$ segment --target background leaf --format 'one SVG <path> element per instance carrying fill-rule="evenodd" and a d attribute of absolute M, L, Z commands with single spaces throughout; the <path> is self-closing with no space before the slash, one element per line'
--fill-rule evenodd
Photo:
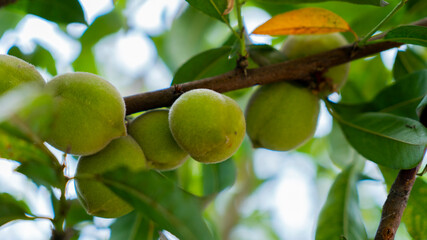
<path fill-rule="evenodd" d="M 189 60 L 179 68 L 175 74 L 172 85 L 188 82 L 204 78 L 218 75 L 230 71 L 235 68 L 236 62 L 236 57 L 229 58 L 231 47 L 226 46 L 220 48 L 212 49 L 201 53 L 195 56 Z"/>
<path fill-rule="evenodd" d="M 356 184 L 363 165 L 363 161 L 355 159 L 354 163 L 348 166 L 343 172 L 338 175 L 329 191 L 325 205 L 323 206 L 319 216 L 317 229 L 315 238 L 319 240 L 330 239 L 337 239 L 358 240 L 367 239 L 367 234 L 363 222 L 360 210 Z"/>
<path fill-rule="evenodd" d="M 236 167 L 232 158 L 217 164 L 204 164 L 202 169 L 203 177 L 203 190 L 204 196 L 209 196 L 207 195 L 215 194 L 220 192 L 226 188 L 232 186 L 236 180 Z"/>
<path fill-rule="evenodd" d="M 24 201 L 19 201 L 15 199 L 12 195 L 5 193 L 0 193 L 0 226 L 1 226 L 11 221 L 16 220 L 32 220 L 32 218 L 27 216 L 26 214 L 31 214 L 27 205 Z"/>
<path fill-rule="evenodd" d="M 170 232 L 179 238 L 192 240 L 203 239 L 209 240 L 213 238 L 202 217 L 200 202 L 198 198 L 178 188 L 173 182 L 153 171 L 141 171 L 136 173 L 126 169 L 122 168 L 104 174 L 99 179 L 118 195 L 135 207 L 136 210 L 142 213 L 151 219 L 162 228 Z"/>
<path fill-rule="evenodd" d="M 86 222 L 90 222 L 93 221 L 93 216 L 88 215 L 85 210 L 82 206 L 78 199 L 74 199 L 72 200 L 68 200 L 69 206 L 68 212 L 66 216 L 65 223 L 67 227 L 72 227 L 78 224 Z"/>
<path fill-rule="evenodd" d="M 334 121 L 331 133 L 328 136 L 328 150 L 329 156 L 334 164 L 343 169 L 347 168 L 347 167 L 352 161 L 356 153 L 355 151 L 347 141 L 338 124 L 336 121 Z"/>
<path fill-rule="evenodd" d="M 75 23 L 86 23 L 84 13 L 81 5 L 78 0 L 52 0 L 48 1 L 42 0 L 20 0 L 15 3 L 7 6 L 7 9 L 12 9 L 17 10 L 36 15 L 51 21 L 64 24 Z"/>
<path fill-rule="evenodd" d="M 224 19 L 227 19 L 227 16 L 225 15 L 224 14 L 228 8 L 228 0 L 186 0 L 191 6 L 203 12 L 204 13 L 221 21 L 224 22 Z"/>
<path fill-rule="evenodd" d="M 407 207 L 404 212 L 402 219 L 406 226 L 410 234 L 413 239 L 422 239 L 426 237 L 427 231 L 427 221 L 424 220 L 427 215 L 427 200 L 425 197 L 427 193 L 427 185 L 426 181 L 422 178 L 417 178 L 413 187 L 409 198 Z"/>
<path fill-rule="evenodd" d="M 160 229 L 154 225 L 154 223 L 150 221 L 142 214 L 136 211 L 134 211 L 126 215 L 116 219 L 114 223 L 111 226 L 111 235 L 110 240 L 122 240 L 124 239 L 129 240 L 152 239 L 159 239 L 159 233 Z"/>
<path fill-rule="evenodd" d="M 402 26 L 394 29 L 390 31 L 385 35 L 384 40 L 386 40 L 404 43 L 409 44 L 421 45 L 422 46 L 427 47 L 427 27 L 419 26 Z"/>
<path fill-rule="evenodd" d="M 334 13 L 328 10 L 320 8 L 302 8 L 277 15 L 272 18 L 254 30 L 253 34 L 281 35 L 298 34 L 319 34 L 350 31 L 350 28 L 346 21 Z"/>
<path fill-rule="evenodd" d="M 420 70 L 425 69 L 427 68 L 427 65 L 426 61 L 411 48 L 408 47 L 405 51 L 398 51 L 395 60 L 393 67 L 393 73 L 394 79 L 399 80 L 407 75 Z"/>
<path fill-rule="evenodd" d="M 269 45 L 250 45 L 247 47 L 248 53 L 249 51 L 249 56 L 254 62 L 260 66 L 265 66 L 277 63 L 283 62 L 289 59 L 281 52 Z"/>
<path fill-rule="evenodd" d="M 15 56 L 38 67 L 47 69 L 47 70 L 52 76 L 56 76 L 57 72 L 54 59 L 50 52 L 43 47 L 39 44 L 37 42 L 36 47 L 32 53 L 26 54 L 21 51 L 17 46 L 13 46 L 13 47 L 9 49 L 8 54 L 11 55 Z"/>

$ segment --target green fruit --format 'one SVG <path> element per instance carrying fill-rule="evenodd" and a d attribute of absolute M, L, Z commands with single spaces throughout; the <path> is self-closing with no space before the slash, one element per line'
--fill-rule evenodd
<path fill-rule="evenodd" d="M 40 86 L 44 86 L 45 82 L 43 78 L 33 65 L 22 60 L 16 57 L 8 55 L 0 55 L 0 95 L 9 90 L 21 84 L 26 83 L 33 83 Z"/>
<path fill-rule="evenodd" d="M 283 45 L 281 49 L 282 51 L 290 60 L 304 57 L 320 53 L 334 49 L 349 44 L 346 40 L 341 34 L 337 33 L 331 33 L 333 34 L 309 35 L 292 35 L 287 38 Z M 322 95 L 327 95 L 342 88 L 346 81 L 348 77 L 348 75 L 350 64 L 346 63 L 329 69 L 322 75 L 330 82 L 324 86 L 320 86 L 320 91 Z"/>
<path fill-rule="evenodd" d="M 169 128 L 168 115 L 169 111 L 164 109 L 165 110 L 156 110 L 147 112 L 139 116 L 130 123 L 128 127 L 128 132 L 138 143 L 142 149 L 148 162 L 153 168 L 161 170 L 169 170 L 177 168 L 188 158 L 188 154 L 179 147 L 172 135 Z"/>
<path fill-rule="evenodd" d="M 261 147 L 273 150 L 284 151 L 295 149 L 303 144 L 313 136 L 316 128 L 319 111 L 319 99 L 306 88 L 299 87 L 285 82 L 280 82 L 259 87 L 256 92 L 252 95 L 246 110 L 247 132 L 255 148 Z"/>
<path fill-rule="evenodd" d="M 80 157 L 75 176 L 75 186 L 78 197 L 88 214 L 100 217 L 109 218 L 116 218 L 126 214 L 133 210 L 133 207 L 116 195 L 107 187 L 100 182 L 94 180 L 84 179 L 93 176 L 93 174 L 101 174 L 115 169 L 121 167 L 126 167 L 136 171 L 146 169 L 146 161 L 142 151 L 134 139 L 129 136 L 124 136 L 111 141 L 106 147 L 99 152 L 93 155 Z"/>
<path fill-rule="evenodd" d="M 245 133 L 245 121 L 244 116 L 239 106 L 233 99 L 208 89 L 195 89 L 187 92 L 180 96 L 171 107 L 169 114 L 169 125 L 176 142 L 196 160 L 205 163 L 214 163 L 223 161 L 230 157 L 236 152 L 243 140 Z"/>
<path fill-rule="evenodd" d="M 46 86 L 49 91 L 53 94 L 55 103 L 54 110 L 54 121 L 52 127 L 51 132 L 47 137 L 47 142 L 56 148 L 67 153 L 79 155 L 87 155 L 95 153 L 102 149 L 113 139 L 126 135 L 125 122 L 124 124 L 125 110 L 124 101 L 117 90 L 107 81 L 93 74 L 87 73 L 68 73 L 53 78 Z"/>

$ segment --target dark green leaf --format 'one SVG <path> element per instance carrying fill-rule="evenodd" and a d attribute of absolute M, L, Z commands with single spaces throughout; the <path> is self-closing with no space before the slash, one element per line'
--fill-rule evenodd
<path fill-rule="evenodd" d="M 205 196 L 218 193 L 230 186 L 233 185 L 236 179 L 236 167 L 232 159 L 228 159 L 227 161 L 222 162 L 218 164 L 203 164 L 203 191 Z"/>
<path fill-rule="evenodd" d="M 388 5 L 388 3 L 386 1 L 382 0 L 256 0 L 261 2 L 278 3 L 294 4 L 305 3 L 314 3 L 331 1 L 342 2 L 347 2 L 355 4 L 365 4 L 379 6 L 383 7 Z"/>
<path fill-rule="evenodd" d="M 372 111 L 379 111 L 383 112 L 396 114 L 396 115 L 408 117 L 414 119 L 418 119 L 416 112 L 416 108 L 422 98 L 426 95 L 427 91 L 427 70 L 423 70 L 411 74 L 406 76 L 399 81 L 392 85 L 384 89 L 372 100 L 371 105 L 373 107 Z"/>
<path fill-rule="evenodd" d="M 409 198 L 407 207 L 404 212 L 402 220 L 403 220 L 409 233 L 413 239 L 424 239 L 427 234 L 427 222 L 425 219 L 427 212 L 427 198 L 425 197 L 427 193 L 427 182 L 422 178 L 417 178 L 417 179 L 413 187 Z"/>
<path fill-rule="evenodd" d="M 393 71 L 394 79 L 399 80 L 408 74 L 427 68 L 427 64 L 425 60 L 423 58 L 410 48 L 408 48 L 404 51 L 398 51 L 395 60 L 393 67 Z"/>
<path fill-rule="evenodd" d="M 249 55 L 252 60 L 260 66 L 265 66 L 277 63 L 283 62 L 287 60 L 286 56 L 281 52 L 269 45 L 252 45 L 248 46 Z"/>
<path fill-rule="evenodd" d="M 22 52 L 19 48 L 15 46 L 10 49 L 9 48 L 8 54 L 11 55 L 15 56 L 24 60 L 36 66 L 47 69 L 47 70 L 50 74 L 54 76 L 57 75 L 57 72 L 54 59 L 50 52 L 44 48 L 39 44 L 37 44 L 36 47 L 32 53 L 26 54 Z"/>
<path fill-rule="evenodd" d="M 427 113 L 426 109 L 427 103 L 427 94 L 422 100 L 418 106 L 417 107 L 417 114 L 419 118 L 421 123 L 425 126 L 427 126 Z"/>
<path fill-rule="evenodd" d="M 201 53 L 195 56 L 189 60 L 177 70 L 177 71 L 172 82 L 172 85 L 188 82 L 196 80 L 203 78 L 214 76 L 227 72 L 235 68 L 236 58 L 228 58 L 232 47 L 222 47 L 220 48 L 212 49 Z"/>
<path fill-rule="evenodd" d="M 64 184 L 64 180 L 63 176 L 58 175 L 54 168 L 44 163 L 35 162 L 31 161 L 26 161 L 14 170 L 24 175 L 30 179 L 37 185 L 42 185 L 48 188 L 52 187 L 61 188 Z"/>
<path fill-rule="evenodd" d="M 427 144 L 427 129 L 417 121 L 407 118 L 397 116 L 386 113 L 365 113 L 345 119 L 341 116 L 334 115 L 334 118 L 339 121 L 341 127 L 349 143 L 364 157 L 376 163 L 395 169 L 408 169 L 417 165 L 422 159 L 425 145 Z"/>
<path fill-rule="evenodd" d="M 160 227 L 170 232 L 181 239 L 195 240 L 200 239 L 214 239 L 202 217 L 201 203 L 199 199 L 177 187 L 173 182 L 153 171 L 147 171 L 133 172 L 124 168 L 108 172 L 99 177 L 99 180 L 105 183 L 108 187 L 142 213 L 155 222 Z"/>
<path fill-rule="evenodd" d="M 154 223 L 148 219 L 142 214 L 136 211 L 131 212 L 131 213 L 121 217 L 117 219 L 111 226 L 111 235 L 110 240 L 121 240 L 125 239 L 127 240 L 154 239 L 158 239 L 160 229 L 154 225 Z"/>
<path fill-rule="evenodd" d="M 78 0 L 49 0 L 51 1 L 43 0 L 20 0 L 15 3 L 8 6 L 7 9 L 19 10 L 21 12 L 33 14 L 51 21 L 63 24 L 67 24 L 75 22 L 80 23 L 86 23 L 84 13 L 81 5 Z"/>
<path fill-rule="evenodd" d="M 30 220 L 34 219 L 26 215 L 27 214 L 31 214 L 27 205 L 24 201 L 19 201 L 9 194 L 5 193 L 0 193 L 0 226 L 1 226 L 11 221 L 16 220 Z"/>
<path fill-rule="evenodd" d="M 317 229 L 315 238 L 319 240 L 332 239 L 362 240 L 368 237 L 363 222 L 360 210 L 356 185 L 363 161 L 359 160 L 347 167 L 342 173 L 338 175 L 330 190 L 325 204 L 322 208 L 321 212 L 319 216 Z"/>
<path fill-rule="evenodd" d="M 201 11 L 206 14 L 219 20 L 224 22 L 225 20 L 229 21 L 227 15 L 224 15 L 225 11 L 227 10 L 228 0 L 186 0 L 191 6 Z"/>
<path fill-rule="evenodd" d="M 399 42 L 409 44 L 421 45 L 422 46 L 427 47 L 427 27 L 410 25 L 412 26 L 404 26 L 398 27 L 388 32 L 384 38 L 385 40 Z"/>
<path fill-rule="evenodd" d="M 72 200 L 69 200 L 69 208 L 66 216 L 65 223 L 67 227 L 72 227 L 77 224 L 84 222 L 89 222 L 93 220 L 93 217 L 87 214 L 87 213 L 77 198 Z"/>

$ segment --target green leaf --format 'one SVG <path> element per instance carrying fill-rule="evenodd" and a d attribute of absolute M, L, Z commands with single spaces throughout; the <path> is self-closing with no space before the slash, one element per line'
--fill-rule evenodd
<path fill-rule="evenodd" d="M 338 126 L 337 122 L 334 122 L 331 133 L 328 136 L 328 150 L 329 156 L 334 164 L 343 169 L 347 168 L 347 167 L 352 161 L 355 155 L 355 151 L 347 141 L 342 131 Z"/>
<path fill-rule="evenodd" d="M 114 192 L 133 206 L 138 211 L 142 213 L 152 220 L 162 228 L 170 232 L 179 238 L 191 240 L 204 239 L 208 240 L 213 239 L 212 235 L 202 217 L 201 203 L 199 199 L 177 187 L 173 182 L 153 171 L 147 171 L 133 172 L 124 168 L 120 168 L 106 173 L 99 177 L 99 180 L 108 186 Z"/>
<path fill-rule="evenodd" d="M 23 163 L 14 170 L 22 174 L 23 174 L 31 180 L 38 186 L 43 185 L 48 189 L 52 187 L 61 188 L 64 184 L 64 178 L 62 175 L 58 175 L 53 167 L 44 163 L 35 162 L 26 160 L 28 161 Z"/>
<path fill-rule="evenodd" d="M 321 240 L 328 239 L 362 240 L 367 238 L 367 234 L 363 222 L 360 210 L 356 184 L 363 165 L 360 164 L 364 162 L 359 160 L 347 167 L 343 172 L 338 175 L 329 191 L 325 205 L 323 206 L 319 216 L 315 239 Z"/>
<path fill-rule="evenodd" d="M 39 44 L 37 44 L 36 47 L 32 53 L 26 54 L 22 52 L 19 48 L 15 46 L 10 49 L 9 48 L 8 54 L 11 55 L 15 56 L 24 60 L 32 64 L 41 68 L 45 68 L 51 75 L 56 76 L 57 72 L 54 59 L 50 52 L 44 48 Z"/>
<path fill-rule="evenodd" d="M 366 4 L 370 5 L 379 6 L 383 7 L 388 5 L 388 2 L 387 2 L 383 0 L 256 0 L 260 2 L 277 3 L 293 4 L 306 3 L 310 3 L 325 2 L 330 1 L 343 2 L 347 2 L 355 4 Z"/>
<path fill-rule="evenodd" d="M 232 159 L 227 159 L 229 160 L 216 164 L 204 164 L 202 169 L 203 173 L 203 192 L 204 196 L 209 196 L 207 195 L 215 194 L 220 192 L 226 188 L 233 185 L 236 179 L 236 167 Z"/>
<path fill-rule="evenodd" d="M 82 206 L 78 199 L 74 199 L 72 200 L 68 200 L 69 204 L 69 208 L 66 216 L 65 223 L 67 227 L 72 227 L 80 223 L 85 222 L 89 222 L 93 221 L 93 216 L 88 215 L 84 208 Z"/>
<path fill-rule="evenodd" d="M 51 160 L 47 154 L 38 148 L 31 142 L 21 138 L 14 136 L 4 129 L 5 127 L 4 125 L 0 125 L 0 157 L 2 158 L 9 159 L 21 162 L 21 163 L 26 162 L 33 161 L 44 164 L 49 164 Z"/>
<path fill-rule="evenodd" d="M 265 66 L 277 63 L 283 62 L 287 60 L 288 60 L 286 56 L 284 54 L 273 47 L 269 45 L 252 45 L 248 46 L 249 55 L 252 60 L 260 66 Z"/>
<path fill-rule="evenodd" d="M 422 46 L 427 47 L 427 27 L 410 25 L 412 26 L 401 26 L 394 29 L 390 31 L 385 35 L 384 40 L 399 42 L 409 44 L 421 45 Z"/>
<path fill-rule="evenodd" d="M 379 55 L 378 55 L 371 59 L 361 59 L 351 62 L 349 77 L 347 82 L 341 91 L 342 100 L 339 102 L 346 103 L 360 103 L 372 100 L 382 89 L 392 82 L 392 75 L 390 71 L 386 68 Z"/>
<path fill-rule="evenodd" d="M 373 111 L 379 111 L 383 112 L 396 114 L 396 115 L 408 117 L 414 119 L 418 119 L 416 112 L 416 108 L 422 98 L 426 95 L 427 91 L 427 70 L 422 70 L 406 76 L 399 81 L 385 88 L 372 100 L 371 105 Z"/>
<path fill-rule="evenodd" d="M 126 215 L 116 219 L 116 221 L 110 226 L 111 230 L 111 235 L 110 240 L 120 240 L 127 239 L 125 240 L 155 239 L 159 239 L 159 231 L 162 230 L 155 226 L 153 222 L 148 219 L 142 214 L 136 211 L 134 211 Z"/>
<path fill-rule="evenodd" d="M 15 3 L 7 6 L 6 8 L 15 10 L 36 15 L 38 16 L 57 23 L 64 24 L 75 23 L 73 22 L 86 24 L 84 13 L 81 5 L 78 0 L 49 0 L 51 1 L 43 0 L 20 0 Z"/>
<path fill-rule="evenodd" d="M 30 220 L 34 219 L 28 216 L 26 215 L 28 214 L 32 215 L 31 214 L 27 205 L 24 201 L 19 201 L 9 194 L 5 193 L 0 193 L 0 226 L 1 226 L 11 221 L 16 220 Z"/>
<path fill-rule="evenodd" d="M 427 68 L 427 64 L 425 60 L 423 58 L 410 48 L 408 48 L 404 51 L 398 51 L 395 60 L 393 67 L 393 73 L 394 79 L 399 80 L 407 75 L 420 70 L 425 69 Z"/>
<path fill-rule="evenodd" d="M 219 20 L 223 22 L 225 22 L 225 18 L 228 22 L 228 18 L 227 15 L 223 15 L 227 9 L 228 1 L 230 0 L 186 0 L 191 6 L 201 11 L 206 14 Z"/>
<path fill-rule="evenodd" d="M 409 198 L 407 207 L 404 212 L 402 219 L 409 233 L 413 239 L 424 239 L 427 234 L 427 222 L 425 219 L 427 212 L 427 198 L 425 197 L 427 193 L 427 182 L 422 178 L 417 178 L 417 179 L 413 187 Z"/>
<path fill-rule="evenodd" d="M 16 26 L 24 16 L 25 15 L 14 13 L 16 12 L 10 11 L 4 8 L 0 8 L 0 39 L 4 33 L 5 32 L 8 30 L 15 28 Z"/>
<path fill-rule="evenodd" d="M 422 160 L 423 156 L 424 148 L 427 143 L 427 129 L 420 123 L 414 120 L 386 113 L 379 113 L 374 112 L 370 113 L 364 113 L 344 119 L 344 116 L 339 116 L 335 112 L 334 117 L 339 123 L 347 139 L 354 149 L 366 158 L 376 163 L 395 169 L 408 169 L 414 167 Z"/>
<path fill-rule="evenodd" d="M 115 9 L 110 12 L 96 18 L 93 23 L 89 26 L 81 37 L 80 40 L 82 47 L 80 54 L 77 58 L 72 64 L 75 71 L 79 71 L 90 72 L 96 74 L 98 73 L 96 64 L 96 60 L 92 49 L 98 41 L 104 37 L 109 35 L 115 33 L 125 26 L 125 21 L 122 15 L 118 10 Z"/>
<path fill-rule="evenodd" d="M 228 58 L 232 47 L 223 47 L 219 48 L 213 49 L 200 53 L 189 60 L 178 69 L 176 73 L 172 82 L 172 85 L 188 82 L 204 78 L 218 75 L 229 71 L 235 68 L 236 60 L 235 58 Z"/>

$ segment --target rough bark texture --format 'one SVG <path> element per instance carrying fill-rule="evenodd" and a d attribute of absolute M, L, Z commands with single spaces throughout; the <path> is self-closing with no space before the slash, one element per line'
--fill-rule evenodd
<path fill-rule="evenodd" d="M 416 175 L 421 165 L 421 161 L 420 164 L 415 168 L 407 170 L 401 170 L 398 175 L 395 181 L 391 187 L 389 194 L 385 203 L 383 206 L 381 220 L 374 240 L 390 240 L 394 239 L 398 228 L 399 227 L 404 210 L 406 208 L 409 197 L 416 178 Z"/>

